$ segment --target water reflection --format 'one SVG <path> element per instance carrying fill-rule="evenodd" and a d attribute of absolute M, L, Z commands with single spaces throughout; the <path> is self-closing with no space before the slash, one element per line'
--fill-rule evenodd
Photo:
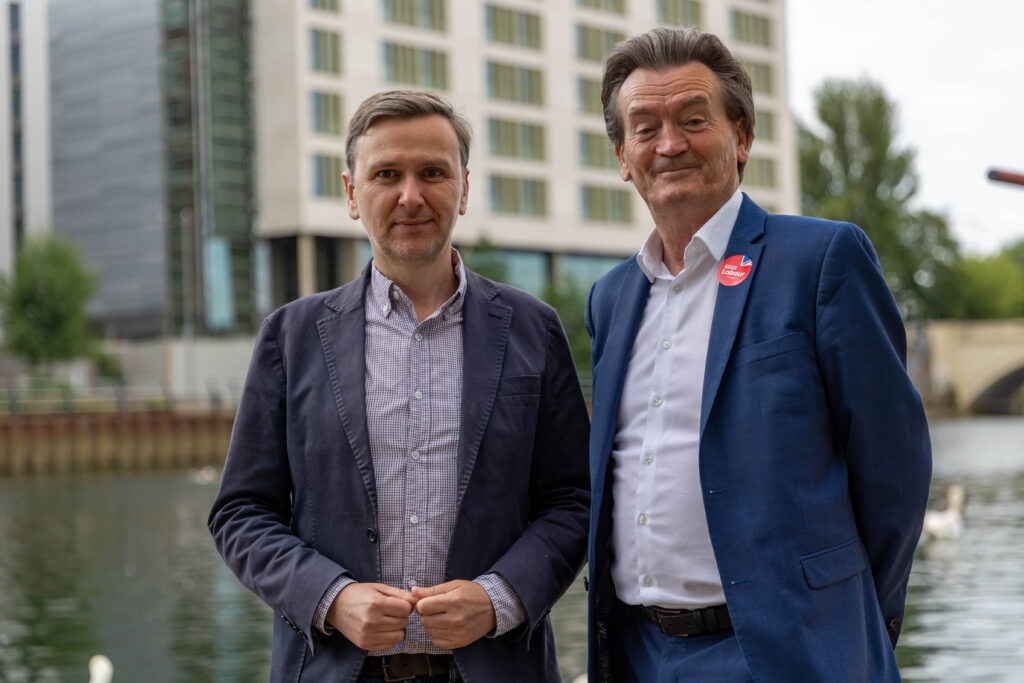
<path fill-rule="evenodd" d="M 113 660 L 116 681 L 256 681 L 268 678 L 271 618 L 269 609 L 242 587 L 218 559 L 204 524 L 216 487 L 186 474 L 126 474 L 83 477 L 0 481 L 0 681 L 85 681 L 89 656 L 99 652 Z M 936 503 L 952 482 L 967 488 L 966 531 L 960 539 L 920 547 L 911 579 L 906 625 L 897 655 L 907 681 L 1024 681 L 1024 656 L 1019 647 L 1024 629 L 1024 427 L 1024 418 L 988 418 L 934 423 L 935 471 L 932 499 Z M 585 670 L 585 594 L 579 578 L 553 611 L 560 662 L 568 680 Z"/>

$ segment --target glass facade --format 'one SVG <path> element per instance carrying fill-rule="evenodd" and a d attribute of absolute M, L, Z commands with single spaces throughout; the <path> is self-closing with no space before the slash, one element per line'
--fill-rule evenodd
<path fill-rule="evenodd" d="M 601 81 L 593 79 L 580 77 L 577 80 L 579 111 L 583 113 L 587 113 L 603 115 L 603 109 L 601 99 Z"/>
<path fill-rule="evenodd" d="M 490 203 L 491 211 L 495 213 L 516 214 L 531 216 L 543 216 L 547 214 L 547 186 L 545 181 L 540 179 L 498 175 L 490 175 Z"/>
<path fill-rule="evenodd" d="M 632 222 L 632 202 L 633 194 L 631 190 L 591 185 L 582 185 L 581 192 L 581 198 L 582 218 L 587 221 L 618 223 L 628 224 Z"/>
<path fill-rule="evenodd" d="M 341 36 L 334 31 L 310 28 L 310 63 L 312 70 L 327 73 L 340 74 L 342 69 L 341 54 Z"/>
<path fill-rule="evenodd" d="M 444 52 L 387 42 L 383 46 L 384 79 L 392 83 L 413 85 L 444 90 L 448 88 L 448 56 Z"/>
<path fill-rule="evenodd" d="M 485 8 L 485 30 L 487 41 L 537 49 L 542 48 L 541 29 L 541 18 L 535 13 L 509 9 L 488 4 Z"/>
<path fill-rule="evenodd" d="M 488 61 L 486 65 L 488 96 L 492 99 L 539 105 L 544 105 L 543 74 L 540 70 L 492 61 Z"/>
<path fill-rule="evenodd" d="M 618 161 L 614 154 L 612 145 L 605 133 L 597 133 L 586 131 L 579 131 L 579 162 L 581 166 L 598 168 L 619 169 Z"/>
<path fill-rule="evenodd" d="M 771 65 L 765 63 L 741 59 L 741 62 L 751 78 L 754 93 L 770 95 L 774 92 L 773 74 Z"/>
<path fill-rule="evenodd" d="M 342 157 L 331 155 L 315 154 L 313 158 L 313 193 L 315 197 L 338 198 L 345 197 L 342 175 L 345 167 L 345 163 Z"/>
<path fill-rule="evenodd" d="M 546 159 L 545 146 L 545 130 L 542 125 L 510 120 L 494 118 L 488 118 L 488 129 L 489 151 L 492 156 L 497 156 L 538 160 Z"/>
<path fill-rule="evenodd" d="M 340 94 L 316 91 L 311 93 L 311 128 L 312 132 L 335 136 L 342 135 L 344 127 L 342 108 L 342 99 Z"/>
<path fill-rule="evenodd" d="M 438 31 L 446 31 L 447 24 L 446 0 L 381 0 L 382 14 L 384 22 L 423 28 Z"/>
<path fill-rule="evenodd" d="M 204 15 L 192 15 L 192 4 L 185 0 L 163 0 L 163 35 L 164 145 L 166 164 L 166 198 L 170 220 L 168 233 L 170 317 L 175 331 L 188 328 L 200 333 L 235 333 L 253 330 L 258 319 L 254 298 L 252 228 L 253 209 L 252 138 L 248 2 L 244 0 L 209 0 Z"/>
<path fill-rule="evenodd" d="M 733 9 L 730 13 L 731 17 L 732 36 L 735 40 L 769 48 L 772 46 L 772 24 L 770 18 Z"/>
<path fill-rule="evenodd" d="M 626 0 L 577 0 L 577 5 L 611 12 L 618 14 L 624 14 L 626 10 Z"/>
<path fill-rule="evenodd" d="M 576 26 L 577 48 L 576 54 L 578 58 L 602 63 L 614 48 L 615 44 L 625 40 L 625 34 L 618 31 L 611 31 L 580 24 Z"/>
<path fill-rule="evenodd" d="M 667 25 L 700 27 L 702 23 L 702 4 L 696 0 L 657 0 L 657 15 L 659 23 Z"/>

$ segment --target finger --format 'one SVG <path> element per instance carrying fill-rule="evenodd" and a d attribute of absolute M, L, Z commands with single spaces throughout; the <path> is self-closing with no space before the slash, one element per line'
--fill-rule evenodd
<path fill-rule="evenodd" d="M 377 591 L 385 595 L 405 601 L 414 605 L 417 599 L 413 594 L 408 591 L 384 584 L 373 584 Z"/>
<path fill-rule="evenodd" d="M 458 585 L 456 581 L 451 581 L 427 587 L 414 586 L 411 593 L 418 599 L 440 595 L 450 592 Z"/>

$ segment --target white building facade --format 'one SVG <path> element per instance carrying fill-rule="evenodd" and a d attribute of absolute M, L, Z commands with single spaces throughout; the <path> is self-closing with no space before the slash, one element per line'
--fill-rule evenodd
<path fill-rule="evenodd" d="M 344 169 L 345 123 L 360 101 L 383 88 L 433 89 L 451 99 L 472 122 L 475 140 L 471 156 L 469 210 L 456 225 L 455 243 L 471 247 L 483 238 L 497 247 L 511 283 L 538 293 L 552 278 L 567 274 L 586 285 L 620 259 L 636 251 L 653 226 L 648 211 L 631 186 L 622 181 L 604 129 L 599 97 L 603 60 L 617 41 L 659 25 L 694 25 L 720 36 L 752 74 L 758 122 L 752 156 L 741 188 L 769 211 L 795 214 L 800 209 L 795 130 L 788 105 L 783 0 L 295 0 L 254 0 L 252 10 L 257 215 L 254 232 L 270 246 L 263 255 L 264 281 L 274 282 L 274 291 L 261 298 L 279 302 L 337 285 L 353 276 L 370 255 L 362 226 L 348 217 L 340 175 Z"/>

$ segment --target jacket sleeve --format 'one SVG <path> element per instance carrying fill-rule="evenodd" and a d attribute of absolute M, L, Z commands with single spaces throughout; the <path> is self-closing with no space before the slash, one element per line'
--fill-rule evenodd
<path fill-rule="evenodd" d="M 526 629 L 521 634 L 528 637 L 571 584 L 583 565 L 586 553 L 590 496 L 588 466 L 589 419 L 566 337 L 556 314 L 552 310 L 546 324 L 547 345 L 536 434 L 531 458 L 529 525 L 523 534 L 495 564 L 493 570 L 503 576 L 513 588 L 527 613 Z M 520 634 L 519 629 L 509 633 L 514 637 Z"/>
<path fill-rule="evenodd" d="M 906 343 L 903 321 L 883 277 L 875 252 L 866 235 L 854 225 L 841 224 L 825 253 L 817 292 L 816 311 L 816 341 L 820 366 L 825 379 L 837 446 L 844 450 L 849 476 L 849 488 L 858 530 L 868 554 L 881 611 L 894 646 L 902 623 L 907 584 L 914 552 L 919 539 L 931 478 L 931 455 L 928 428 L 921 400 L 905 369 Z"/>
<path fill-rule="evenodd" d="M 291 627 L 301 634 L 312 650 L 316 641 L 313 626 L 316 609 L 327 588 L 346 570 L 307 545 L 292 531 L 292 502 L 294 485 L 290 473 L 286 432 L 286 368 L 270 319 L 260 328 L 237 412 L 219 490 L 209 516 L 208 524 L 218 551 L 239 580 L 285 619 Z"/>

